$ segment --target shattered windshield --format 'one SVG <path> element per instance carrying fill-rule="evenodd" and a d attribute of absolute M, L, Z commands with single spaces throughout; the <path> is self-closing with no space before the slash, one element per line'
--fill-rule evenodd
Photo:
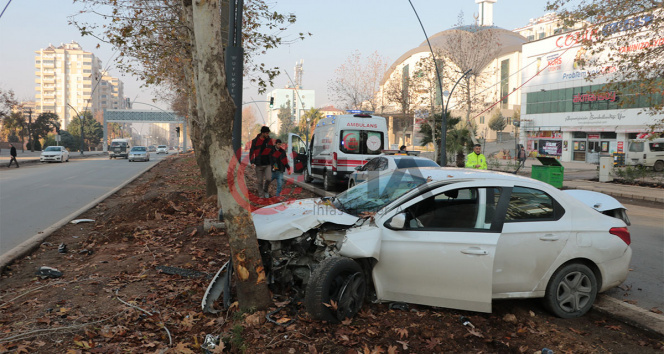
<path fill-rule="evenodd" d="M 427 182 L 426 178 L 421 176 L 415 176 L 405 171 L 394 171 L 394 172 L 382 175 L 360 184 L 339 194 L 334 201 L 335 206 L 339 209 L 349 214 L 357 216 L 364 212 L 375 212 L 381 209 L 388 204 L 413 189 Z"/>

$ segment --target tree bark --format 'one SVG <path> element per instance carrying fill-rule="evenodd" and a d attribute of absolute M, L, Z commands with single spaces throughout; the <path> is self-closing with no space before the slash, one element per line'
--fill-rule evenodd
<path fill-rule="evenodd" d="M 236 280 L 236 287 L 240 308 L 249 308 L 264 309 L 272 304 L 261 259 L 254 225 L 247 206 L 241 206 L 232 195 L 243 196 L 237 182 L 238 172 L 242 169 L 232 148 L 232 134 L 235 106 L 227 89 L 221 34 L 222 22 L 218 0 L 183 0 L 183 6 L 192 8 L 192 19 L 195 48 L 194 66 L 199 119 L 201 123 L 201 141 L 208 145 L 210 166 L 216 182 L 218 201 L 223 208 Z"/>

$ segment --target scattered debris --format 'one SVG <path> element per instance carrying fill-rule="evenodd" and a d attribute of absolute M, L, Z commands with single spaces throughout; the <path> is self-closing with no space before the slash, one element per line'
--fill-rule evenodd
<path fill-rule="evenodd" d="M 72 224 L 84 223 L 91 222 L 95 222 L 95 220 L 91 219 L 76 219 L 71 221 Z"/>
<path fill-rule="evenodd" d="M 93 254 L 93 250 L 83 249 L 79 251 L 79 254 L 85 254 L 89 255 Z"/>
<path fill-rule="evenodd" d="M 517 321 L 517 319 L 515 315 L 513 314 L 506 314 L 503 318 L 504 321 L 510 323 L 516 323 Z"/>
<path fill-rule="evenodd" d="M 213 351 L 217 349 L 217 347 L 221 344 L 220 348 L 223 352 L 224 346 L 223 342 L 220 342 L 220 336 L 218 335 L 207 334 L 205 338 L 203 343 L 201 344 L 201 348 L 203 349 L 205 354 L 209 354 Z"/>
<path fill-rule="evenodd" d="M 543 348 L 541 351 L 542 354 L 554 354 L 554 351 L 550 349 L 546 348 Z"/>
<path fill-rule="evenodd" d="M 215 275 L 206 290 L 201 303 L 202 309 L 204 313 L 217 313 L 221 311 L 214 308 L 214 303 L 223 293 L 223 300 L 222 304 L 223 308 L 227 308 L 231 305 L 230 296 L 230 284 L 233 268 L 230 260 L 225 263 Z"/>
<path fill-rule="evenodd" d="M 474 329 L 475 327 L 470 321 L 467 317 L 463 316 L 460 317 L 460 322 L 465 326 L 466 326 L 470 327 Z"/>
<path fill-rule="evenodd" d="M 156 269 L 161 272 L 167 274 L 174 275 L 178 275 L 189 278 L 212 278 L 211 274 L 194 270 L 168 266 L 157 266 Z"/>
<path fill-rule="evenodd" d="M 394 309 L 404 311 L 408 311 L 409 307 L 410 306 L 406 303 L 402 302 L 393 302 L 388 305 L 389 309 Z"/>
<path fill-rule="evenodd" d="M 39 268 L 40 269 L 36 272 L 36 276 L 37 275 L 43 279 L 50 278 L 57 278 L 62 277 L 63 273 L 56 269 L 51 267 L 45 266 L 43 266 Z"/>
<path fill-rule="evenodd" d="M 58 252 L 63 254 L 66 253 L 67 253 L 67 245 L 65 243 L 61 243 L 58 248 Z"/>

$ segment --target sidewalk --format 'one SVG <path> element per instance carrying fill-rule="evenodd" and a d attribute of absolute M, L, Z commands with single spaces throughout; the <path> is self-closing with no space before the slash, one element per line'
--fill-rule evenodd
<path fill-rule="evenodd" d="M 32 163 L 39 162 L 41 153 L 41 151 L 36 151 L 32 152 L 28 150 L 21 152 L 19 149 L 17 152 L 17 158 L 19 165 L 26 163 Z M 82 155 L 77 151 L 75 152 L 70 152 L 70 159 L 74 159 L 85 158 L 95 156 L 106 155 L 107 153 L 100 151 L 84 151 L 84 155 Z M 10 158 L 9 149 L 3 149 L 0 153 L 0 168 L 7 168 Z M 14 164 L 11 168 L 15 168 Z"/>

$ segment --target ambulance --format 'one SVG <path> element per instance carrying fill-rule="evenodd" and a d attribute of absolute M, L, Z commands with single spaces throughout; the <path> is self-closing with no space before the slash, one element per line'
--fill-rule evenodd
<path fill-rule="evenodd" d="M 362 166 L 371 158 L 382 153 L 388 145 L 387 123 L 385 118 L 364 113 L 330 116 L 319 121 L 308 144 L 295 134 L 289 134 L 288 143 L 288 149 L 289 163 L 293 168 L 295 172 L 302 172 L 305 182 L 310 182 L 316 179 L 322 180 L 324 189 L 329 192 L 338 185 L 347 185 L 349 175 L 354 171 L 357 166 Z"/>

